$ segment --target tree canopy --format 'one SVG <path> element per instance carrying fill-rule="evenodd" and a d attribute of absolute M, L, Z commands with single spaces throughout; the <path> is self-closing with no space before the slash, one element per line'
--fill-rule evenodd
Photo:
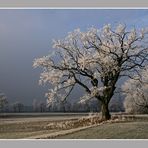
<path fill-rule="evenodd" d="M 127 29 L 126 25 L 120 24 L 116 27 L 112 27 L 109 23 L 103 27 L 104 28 L 98 29 L 94 27 L 89 28 L 86 32 L 81 32 L 80 29 L 77 29 L 72 32 L 69 32 L 67 36 L 63 39 L 59 40 L 53 40 L 53 44 L 54 52 L 44 57 L 35 59 L 33 66 L 36 67 L 42 67 L 43 71 L 40 76 L 40 84 L 50 83 L 52 86 L 46 95 L 48 98 L 48 104 L 56 103 L 57 102 L 66 100 L 73 90 L 73 89 L 77 84 L 85 90 L 85 94 L 81 98 L 81 102 L 94 98 L 102 102 L 102 118 L 106 120 L 110 118 L 108 107 L 110 101 L 115 92 L 117 83 L 121 77 L 126 76 L 132 78 L 133 74 L 138 74 L 140 69 L 144 68 L 148 57 L 147 38 L 147 29 L 139 29 L 133 28 L 130 30 Z"/>

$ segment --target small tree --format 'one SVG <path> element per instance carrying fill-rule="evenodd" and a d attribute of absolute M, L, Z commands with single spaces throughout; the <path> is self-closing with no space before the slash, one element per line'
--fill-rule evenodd
<path fill-rule="evenodd" d="M 34 99 L 32 105 L 34 113 L 35 112 L 39 111 L 38 110 L 38 103 L 36 99 Z"/>
<path fill-rule="evenodd" d="M 125 76 L 131 77 L 133 73 L 138 72 L 139 68 L 144 68 L 147 55 L 147 51 L 148 49 L 145 43 L 146 39 L 146 33 L 145 29 L 137 30 L 134 28 L 128 31 L 125 25 L 120 24 L 114 29 L 111 28 L 111 25 L 106 25 L 101 29 L 97 29 L 93 27 L 89 29 L 85 32 L 81 32 L 80 29 L 77 29 L 73 32 L 69 33 L 67 37 L 61 40 L 54 41 L 53 48 L 55 48 L 55 54 L 50 54 L 41 58 L 35 59 L 33 66 L 38 68 L 38 66 L 43 68 L 40 78 L 40 84 L 49 82 L 53 86 L 47 94 L 48 99 L 48 103 L 51 104 L 54 102 L 58 102 L 57 100 L 61 99 L 63 101 L 68 98 L 72 91 L 74 87 L 78 85 L 85 90 L 85 95 L 80 99 L 84 100 L 88 100 L 92 98 L 98 99 L 101 103 L 102 119 L 107 120 L 111 117 L 109 112 L 108 105 L 110 101 L 113 96 L 116 89 L 118 80 L 122 77 Z"/>
<path fill-rule="evenodd" d="M 123 91 L 124 91 L 126 96 L 125 98 L 124 105 L 126 112 L 131 113 L 148 113 L 148 67 L 144 68 L 146 69 L 143 69 L 141 73 L 139 74 L 141 75 L 135 75 L 135 79 L 131 79 L 125 82 L 123 86 L 122 85 Z"/>
<path fill-rule="evenodd" d="M 4 93 L 0 93 L 0 111 L 3 111 L 4 108 L 8 103 L 6 95 Z"/>
<path fill-rule="evenodd" d="M 13 105 L 14 112 L 22 112 L 24 107 L 24 105 L 23 104 L 19 102 L 15 102 Z"/>
<path fill-rule="evenodd" d="M 39 102 L 39 111 L 41 112 L 45 112 L 46 110 L 46 104 L 43 102 Z"/>

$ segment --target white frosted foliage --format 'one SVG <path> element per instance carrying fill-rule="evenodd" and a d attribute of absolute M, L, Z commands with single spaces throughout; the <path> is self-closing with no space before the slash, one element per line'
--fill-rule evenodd
<path fill-rule="evenodd" d="M 33 67 L 42 67 L 42 72 L 40 76 L 39 84 L 50 84 L 51 88 L 47 94 L 48 100 L 48 104 L 52 104 L 54 102 L 58 102 L 63 101 L 68 98 L 71 93 L 76 85 L 78 85 L 84 89 L 86 93 L 81 97 L 81 102 L 88 100 L 92 98 L 96 98 L 101 101 L 104 102 L 109 102 L 113 95 L 119 78 L 125 75 L 129 75 L 133 73 L 133 69 L 138 72 L 140 66 L 144 66 L 145 62 L 146 54 L 147 50 L 146 45 L 144 41 L 147 36 L 147 31 L 144 29 L 138 30 L 134 28 L 130 30 L 126 30 L 126 25 L 119 24 L 114 29 L 109 23 L 103 27 L 99 29 L 95 27 L 88 28 L 87 30 L 82 32 L 80 28 L 76 29 L 72 32 L 69 32 L 67 36 L 60 40 L 53 40 L 53 44 L 54 52 L 46 56 L 34 60 Z M 109 99 L 106 101 L 104 99 Z"/>
<path fill-rule="evenodd" d="M 148 67 L 147 67 L 143 70 L 142 70 L 140 78 L 137 74 L 135 77 L 135 79 L 131 79 L 125 82 L 123 86 L 122 87 L 123 91 L 124 91 L 126 96 L 124 104 L 126 111 L 127 112 L 137 112 L 141 113 L 148 112 Z"/>

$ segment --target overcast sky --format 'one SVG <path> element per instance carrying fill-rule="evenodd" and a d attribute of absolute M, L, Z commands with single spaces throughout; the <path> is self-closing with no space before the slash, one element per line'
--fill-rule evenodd
<path fill-rule="evenodd" d="M 52 39 L 60 39 L 66 36 L 67 33 L 74 30 L 74 29 L 79 28 L 84 31 L 89 27 L 93 26 L 97 27 L 101 27 L 105 24 L 109 23 L 113 25 L 117 25 L 118 23 L 122 23 L 126 24 L 129 28 L 134 27 L 139 28 L 148 26 L 148 10 L 112 10 L 102 10 L 96 9 L 92 10 L 88 9 L 79 10 L 73 9 L 66 10 L 52 9 L 43 9 L 45 10 L 37 9 L 32 10 L 26 9 L 11 10 L 5 9 L 6 10 L 1 9 L 0 12 L 0 90 L 6 94 L 10 103 L 15 101 L 19 101 L 29 105 L 32 104 L 33 99 L 41 100 L 45 100 L 44 94 L 47 90 L 47 88 L 38 85 L 39 75 L 42 69 L 33 69 L 32 65 L 34 58 L 41 57 L 48 54 L 49 51 L 52 50 Z"/>

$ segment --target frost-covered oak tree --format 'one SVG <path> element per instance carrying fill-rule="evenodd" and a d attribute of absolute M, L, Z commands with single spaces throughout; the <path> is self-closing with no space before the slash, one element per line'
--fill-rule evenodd
<path fill-rule="evenodd" d="M 88 99 L 95 98 L 102 102 L 101 103 L 102 119 L 107 120 L 111 117 L 109 112 L 108 105 L 111 99 L 114 94 L 118 80 L 123 76 L 127 76 L 131 77 L 133 73 L 138 72 L 139 69 L 143 67 L 147 58 L 146 30 L 144 29 L 138 30 L 134 28 L 129 31 L 127 30 L 125 25 L 119 24 L 117 27 L 113 28 L 108 24 L 103 27 L 102 29 L 98 29 L 94 27 L 89 28 L 86 32 L 81 32 L 80 29 L 77 29 L 67 35 L 64 39 L 53 41 L 54 54 L 50 54 L 41 58 L 35 59 L 33 66 L 36 67 L 42 67 L 43 71 L 40 76 L 40 84 L 49 83 L 53 86 L 46 95 L 47 95 L 49 104 L 52 104 L 53 102 L 57 102 L 66 100 L 73 90 L 73 88 L 77 85 L 83 88 L 86 92 L 81 99 L 81 102 Z"/>
<path fill-rule="evenodd" d="M 131 79 L 126 81 L 122 87 L 122 88 L 125 93 L 126 97 L 125 96 L 124 106 L 127 113 L 148 113 L 148 66 L 140 72 L 140 76 L 138 75 L 134 75 L 135 79 Z"/>

